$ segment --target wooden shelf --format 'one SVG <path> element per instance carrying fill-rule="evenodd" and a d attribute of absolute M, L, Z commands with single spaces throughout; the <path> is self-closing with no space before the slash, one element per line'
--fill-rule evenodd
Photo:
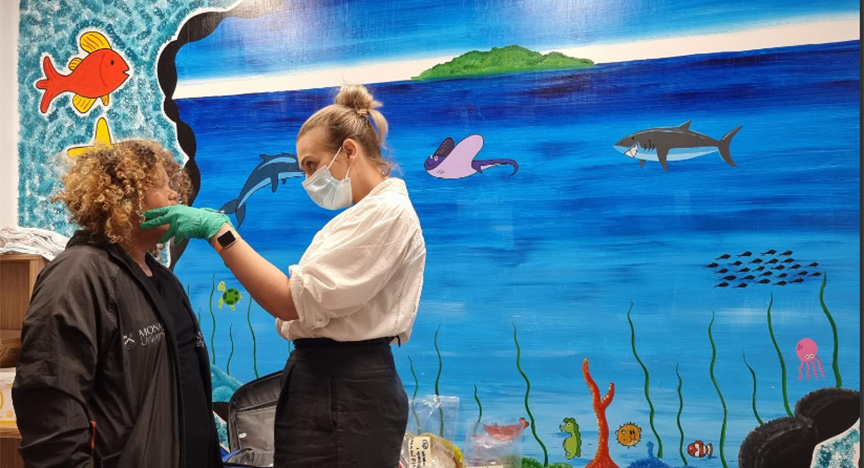
<path fill-rule="evenodd" d="M 46 259 L 38 255 L 6 254 L 0 256 L 0 328 L 5 329 L 20 330 L 30 299 L 35 281 L 38 274 L 47 263 Z"/>
<path fill-rule="evenodd" d="M 34 254 L 0 254 L 0 261 L 25 262 L 37 260 L 46 260 L 42 256 Z"/>
<path fill-rule="evenodd" d="M 16 424 L 11 422 L 0 422 L 0 438 L 22 439 L 19 432 Z"/>
<path fill-rule="evenodd" d="M 20 331 L 29 303 L 37 276 L 48 262 L 44 257 L 38 255 L 18 254 L 1 254 L 0 259 L 0 329 Z M 16 423 L 0 422 L 0 467 L 5 468 L 15 468 L 24 467 L 23 461 L 19 455 L 17 447 L 21 439 Z"/>

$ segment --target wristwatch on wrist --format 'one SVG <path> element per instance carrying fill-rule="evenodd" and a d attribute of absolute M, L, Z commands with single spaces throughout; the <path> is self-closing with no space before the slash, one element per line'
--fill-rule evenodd
<path fill-rule="evenodd" d="M 230 229 L 225 232 L 217 237 L 216 238 L 215 246 L 217 253 L 221 254 L 224 250 L 234 243 L 239 237 L 235 233 L 233 230 Z"/>

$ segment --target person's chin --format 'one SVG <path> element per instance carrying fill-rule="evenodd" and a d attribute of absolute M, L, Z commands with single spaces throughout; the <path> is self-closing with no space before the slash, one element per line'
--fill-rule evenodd
<path fill-rule="evenodd" d="M 159 245 L 163 235 L 168 231 L 169 227 L 167 226 L 159 226 L 161 227 L 151 229 L 144 231 L 146 234 L 142 236 L 141 240 L 147 244 L 148 249 L 151 249 Z M 167 246 L 167 242 L 165 245 Z"/>
<path fill-rule="evenodd" d="M 155 238 L 157 243 L 161 240 L 165 233 L 167 233 L 169 229 L 169 228 L 168 224 L 159 228 L 158 233 L 153 237 Z"/>

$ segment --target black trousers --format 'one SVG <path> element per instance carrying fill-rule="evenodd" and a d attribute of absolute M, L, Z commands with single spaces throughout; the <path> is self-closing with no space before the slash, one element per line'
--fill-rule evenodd
<path fill-rule="evenodd" d="M 363 342 L 337 342 L 325 339 L 297 340 L 282 375 L 282 389 L 276 410 L 274 468 L 366 468 L 397 468 L 408 417 L 408 400 L 401 380 L 396 371 L 388 339 L 371 340 Z"/>

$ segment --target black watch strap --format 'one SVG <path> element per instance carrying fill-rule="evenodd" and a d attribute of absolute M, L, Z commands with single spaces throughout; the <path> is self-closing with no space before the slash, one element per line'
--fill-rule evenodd
<path fill-rule="evenodd" d="M 223 250 L 231 245 L 236 241 L 238 237 L 233 230 L 230 229 L 220 235 L 216 239 L 216 247 L 217 250 L 220 255 Z"/>

